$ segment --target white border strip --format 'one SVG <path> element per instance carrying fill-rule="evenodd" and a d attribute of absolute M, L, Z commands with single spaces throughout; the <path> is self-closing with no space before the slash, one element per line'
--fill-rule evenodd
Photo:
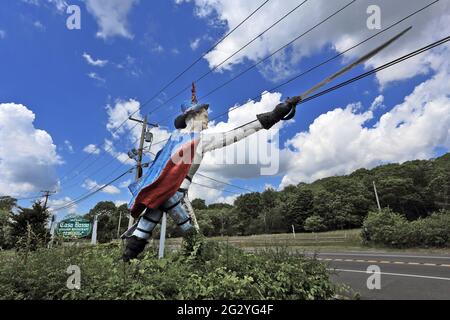
<path fill-rule="evenodd" d="M 423 278 L 428 279 L 439 280 L 450 281 L 450 278 L 438 277 L 428 276 L 418 275 L 408 274 L 394 273 L 380 272 L 379 274 L 383 275 L 400 276 L 406 277 Z M 360 270 L 342 269 L 327 269 L 330 271 L 346 272 L 361 273 L 368 274 L 370 275 L 372 273 L 368 273 L 365 271 Z"/>
<path fill-rule="evenodd" d="M 404 258 L 408 258 L 437 259 L 446 259 L 450 260 L 450 256 L 431 256 L 423 255 L 425 256 L 410 255 L 406 255 L 384 254 L 380 254 L 356 253 L 358 252 L 352 253 L 341 253 L 335 252 L 337 253 L 323 252 L 317 252 L 318 257 L 319 256 L 325 256 L 323 255 L 330 256 L 361 256 L 382 257 L 391 257 Z"/>

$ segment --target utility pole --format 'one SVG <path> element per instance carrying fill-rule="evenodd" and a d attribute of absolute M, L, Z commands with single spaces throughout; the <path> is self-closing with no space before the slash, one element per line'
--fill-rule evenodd
<path fill-rule="evenodd" d="M 41 191 L 43 197 L 45 197 L 44 206 L 43 205 L 44 210 L 44 212 L 47 208 L 48 199 L 51 195 L 56 193 L 55 191 L 43 190 L 45 191 Z"/>
<path fill-rule="evenodd" d="M 148 123 L 148 118 L 146 115 L 143 120 L 137 119 L 130 116 L 129 120 L 137 122 L 142 124 L 142 128 L 139 146 L 138 150 L 133 149 L 129 154 L 130 158 L 135 159 L 137 163 L 136 166 L 136 181 L 142 177 L 143 173 L 143 169 L 142 169 L 145 165 L 142 163 L 144 151 L 144 143 L 147 142 L 151 143 L 153 139 L 153 136 L 151 132 L 147 130 L 148 126 L 155 127 L 159 127 L 159 124 Z M 134 220 L 131 214 L 129 218 L 128 229 L 129 229 L 133 226 Z"/>
<path fill-rule="evenodd" d="M 137 155 L 136 174 L 136 181 L 140 179 L 141 178 L 143 173 L 142 166 L 143 152 L 145 139 L 145 135 L 147 131 L 147 116 L 145 116 L 143 120 L 136 119 L 129 116 L 129 120 L 141 123 L 142 124 L 142 128 L 140 140 L 139 148 L 137 151 Z M 132 227 L 134 223 L 134 219 L 130 214 L 128 228 Z"/>
<path fill-rule="evenodd" d="M 381 208 L 378 195 L 375 182 L 374 180 L 373 183 L 374 191 L 376 199 L 379 212 L 381 213 Z"/>
<path fill-rule="evenodd" d="M 56 225 L 55 216 L 53 213 L 51 216 L 50 229 L 50 233 L 51 237 L 48 247 L 51 248 L 54 240 L 55 229 Z M 43 208 L 44 213 L 47 209 L 48 200 L 50 196 L 56 193 L 56 191 L 42 190 L 44 191 L 41 191 L 43 197 L 45 197 Z"/>

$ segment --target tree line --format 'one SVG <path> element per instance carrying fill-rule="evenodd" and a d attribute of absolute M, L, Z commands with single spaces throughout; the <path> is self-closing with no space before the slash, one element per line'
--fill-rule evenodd
<path fill-rule="evenodd" d="M 408 221 L 412 221 L 430 216 L 432 212 L 450 208 L 450 153 L 436 159 L 411 161 L 400 164 L 389 164 L 380 166 L 370 170 L 360 169 L 349 175 L 331 177 L 318 180 L 312 183 L 303 183 L 288 186 L 280 191 L 270 189 L 260 192 L 243 194 L 236 199 L 233 205 L 220 203 L 208 205 L 201 198 L 192 201 L 201 230 L 206 236 L 235 235 L 243 235 L 292 232 L 292 227 L 298 232 L 339 230 L 361 227 L 369 212 L 378 211 L 372 182 L 376 183 L 381 206 L 399 214 Z M 26 233 L 34 236 L 33 244 L 39 241 L 49 241 L 48 224 L 50 215 L 40 202 L 35 202 L 31 208 L 18 207 L 16 199 L 9 197 L 0 197 L 0 248 L 11 248 L 18 244 Z M 83 216 L 92 221 L 95 215 L 99 215 L 98 224 L 98 242 L 109 242 L 125 231 L 128 225 L 128 211 L 125 204 L 118 206 L 109 201 L 101 201 Z M 180 236 L 179 229 L 168 219 L 168 237 Z M 157 228 L 153 237 L 159 236 Z"/>
<path fill-rule="evenodd" d="M 436 159 L 408 161 L 402 164 L 389 164 L 380 166 L 370 170 L 360 169 L 349 175 L 332 177 L 321 179 L 309 184 L 305 183 L 289 186 L 280 191 L 268 189 L 261 193 L 250 193 L 239 196 L 232 205 L 216 204 L 206 206 L 203 200 L 196 198 L 193 202 L 202 231 L 208 236 L 229 235 L 242 235 L 292 232 L 292 225 L 296 231 L 324 231 L 357 228 L 361 227 L 369 212 L 378 210 L 372 182 L 376 183 L 381 208 L 388 208 L 411 221 L 426 217 L 441 209 L 450 209 L 450 153 Z"/>

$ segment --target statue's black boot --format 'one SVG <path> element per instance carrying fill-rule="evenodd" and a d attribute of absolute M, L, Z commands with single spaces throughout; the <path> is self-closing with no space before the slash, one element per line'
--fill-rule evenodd
<path fill-rule="evenodd" d="M 139 238 L 135 236 L 133 236 L 127 239 L 127 240 L 125 249 L 123 253 L 122 258 L 124 262 L 128 262 L 133 259 L 136 259 L 139 254 L 143 251 L 147 243 L 147 240 Z"/>

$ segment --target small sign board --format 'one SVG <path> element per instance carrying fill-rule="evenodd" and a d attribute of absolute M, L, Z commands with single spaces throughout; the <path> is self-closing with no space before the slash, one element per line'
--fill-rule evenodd
<path fill-rule="evenodd" d="M 88 220 L 84 219 L 80 217 L 74 217 L 67 219 L 63 220 L 58 223 L 56 231 L 59 236 L 63 236 L 65 238 L 81 238 L 89 236 L 92 230 L 92 223 Z"/>

